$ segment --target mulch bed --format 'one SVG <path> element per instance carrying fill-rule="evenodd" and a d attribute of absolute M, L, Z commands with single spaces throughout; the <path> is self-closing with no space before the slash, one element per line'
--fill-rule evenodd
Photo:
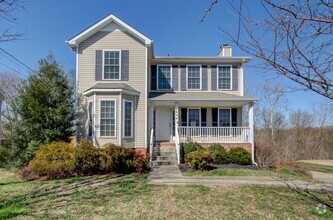
<path fill-rule="evenodd" d="M 254 165 L 247 165 L 229 164 L 225 164 L 221 165 L 211 164 L 207 169 L 207 170 L 220 169 L 244 169 L 255 170 L 259 170 L 260 168 Z M 189 165 L 185 164 L 181 164 L 180 163 L 179 168 L 182 172 L 197 171 L 199 170 L 190 169 Z"/>

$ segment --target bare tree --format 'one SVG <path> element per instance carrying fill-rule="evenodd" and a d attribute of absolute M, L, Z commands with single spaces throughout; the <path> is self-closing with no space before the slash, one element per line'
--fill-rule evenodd
<path fill-rule="evenodd" d="M 13 41 L 21 38 L 24 35 L 21 33 L 13 32 L 10 27 L 5 27 L 8 25 L 4 25 L 5 22 L 9 23 L 14 24 L 16 23 L 16 19 L 14 15 L 14 12 L 20 9 L 24 9 L 25 5 L 26 4 L 24 0 L 0 0 L 0 22 L 2 23 L 0 31 L 1 31 L 0 36 L 0 42 L 4 42 Z"/>
<path fill-rule="evenodd" d="M 234 33 L 222 27 L 220 28 L 226 38 L 236 45 L 245 52 L 260 59 L 262 64 L 260 67 L 267 70 L 271 70 L 296 82 L 304 89 L 313 91 L 332 100 L 333 98 L 333 4 L 328 0 L 297 0 L 283 1 L 261 0 L 255 3 L 257 8 L 261 7 L 265 15 L 260 14 L 261 17 L 256 17 L 257 11 L 251 11 L 246 3 L 251 2 L 240 0 L 236 1 L 226 0 L 222 3 L 228 3 L 233 13 L 238 19 L 238 23 Z M 206 11 L 200 22 L 201 24 L 208 14 L 220 0 L 214 0 Z"/>

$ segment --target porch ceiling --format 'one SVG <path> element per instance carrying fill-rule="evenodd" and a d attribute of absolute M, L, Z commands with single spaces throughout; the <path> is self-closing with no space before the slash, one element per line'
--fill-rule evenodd
<path fill-rule="evenodd" d="M 156 92 L 150 92 L 148 97 L 149 101 L 153 102 L 157 106 L 174 106 L 176 102 L 181 106 L 189 106 L 187 107 L 196 106 L 205 106 L 209 107 L 220 106 L 237 107 L 244 106 L 257 100 L 253 98 L 246 97 L 220 92 L 170 92 L 166 93 Z"/>

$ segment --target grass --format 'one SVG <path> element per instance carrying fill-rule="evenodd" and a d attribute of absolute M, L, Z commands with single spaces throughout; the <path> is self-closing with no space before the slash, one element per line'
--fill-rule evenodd
<path fill-rule="evenodd" d="M 333 214 L 330 210 L 322 214 L 316 210 L 319 202 L 332 204 L 327 193 L 316 191 L 300 191 L 287 188 L 259 187 L 206 187 L 201 185 L 179 186 L 148 185 L 146 180 L 147 175 L 132 174 L 118 177 L 106 176 L 96 176 L 63 180 L 39 182 L 41 181 L 7 183 L 0 185 L 0 219 L 12 218 L 23 219 L 139 219 L 240 219 L 246 218 L 251 219 L 333 219 Z M 3 171 L 8 176 L 10 172 L 0 170 L 0 181 L 3 181 Z"/>
<path fill-rule="evenodd" d="M 297 162 L 297 164 L 307 169 L 314 171 L 326 173 L 333 173 L 333 166 L 325 165 L 316 164 L 301 162 Z"/>

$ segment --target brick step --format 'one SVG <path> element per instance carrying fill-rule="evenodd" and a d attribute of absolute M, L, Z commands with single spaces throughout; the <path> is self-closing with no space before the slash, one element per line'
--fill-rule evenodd
<path fill-rule="evenodd" d="M 155 147 L 154 149 L 153 147 L 153 152 L 176 152 L 176 148 L 170 147 Z"/>
<path fill-rule="evenodd" d="M 173 142 L 155 142 L 154 145 L 154 147 L 163 147 L 161 148 L 168 147 L 174 147 L 175 149 L 175 143 Z"/>
<path fill-rule="evenodd" d="M 156 156 L 156 160 L 160 160 L 163 161 L 161 160 L 166 161 L 164 160 L 169 161 L 177 161 L 177 156 Z"/>
<path fill-rule="evenodd" d="M 177 156 L 176 152 L 153 152 L 153 157 L 156 156 L 154 157 L 159 156 L 172 157 L 176 157 Z"/>

